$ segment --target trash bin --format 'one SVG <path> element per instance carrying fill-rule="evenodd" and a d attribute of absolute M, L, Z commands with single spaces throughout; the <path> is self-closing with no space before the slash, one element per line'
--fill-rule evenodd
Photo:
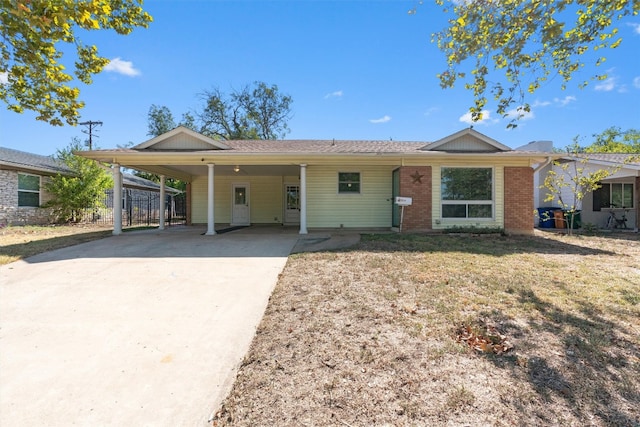
<path fill-rule="evenodd" d="M 562 210 L 557 210 L 553 211 L 553 213 L 554 218 L 555 228 L 561 229 L 566 228 L 565 219 L 565 212 Z"/>
<path fill-rule="evenodd" d="M 538 223 L 539 228 L 554 228 L 554 211 L 558 210 L 561 208 L 549 207 L 540 207 L 536 209 L 538 210 L 539 224 Z"/>
<path fill-rule="evenodd" d="M 576 229 L 581 228 L 581 211 L 577 211 L 573 212 L 564 211 L 564 215 L 566 220 L 566 226 L 567 228 L 571 226 L 572 226 L 572 229 Z M 573 225 L 572 222 L 572 217 L 574 217 L 573 220 Z"/>

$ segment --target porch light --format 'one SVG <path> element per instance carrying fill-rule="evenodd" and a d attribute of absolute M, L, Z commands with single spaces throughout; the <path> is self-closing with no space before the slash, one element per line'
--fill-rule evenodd
<path fill-rule="evenodd" d="M 240 171 L 240 167 L 237 165 L 235 165 L 233 171 L 234 169 L 234 172 L 238 173 Z"/>

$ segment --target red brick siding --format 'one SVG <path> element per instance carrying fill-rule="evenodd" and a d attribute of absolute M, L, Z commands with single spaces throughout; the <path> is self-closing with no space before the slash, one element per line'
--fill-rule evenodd
<path fill-rule="evenodd" d="M 529 234 L 533 233 L 534 224 L 533 209 L 533 169 L 529 167 L 504 167 L 504 228 L 507 233 L 520 234 Z"/>
<path fill-rule="evenodd" d="M 412 198 L 412 205 L 404 208 L 404 214 L 402 228 L 403 231 L 408 231 L 431 230 L 432 226 L 432 171 L 430 166 L 421 166 L 417 167 L 400 167 L 400 196 Z"/>

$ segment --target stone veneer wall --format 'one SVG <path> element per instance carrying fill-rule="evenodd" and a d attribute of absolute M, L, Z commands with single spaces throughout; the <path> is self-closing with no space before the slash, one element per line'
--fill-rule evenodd
<path fill-rule="evenodd" d="M 533 182 L 533 169 L 529 167 L 504 167 L 504 226 L 505 232 L 513 234 L 532 234 L 534 229 Z"/>
<path fill-rule="evenodd" d="M 47 208 L 31 207 L 18 207 L 18 172 L 11 170 L 0 170 L 0 225 L 16 225 L 39 224 L 47 224 L 52 222 L 52 210 Z M 42 188 L 50 177 L 42 176 L 41 182 L 40 204 L 42 205 L 52 198 Z"/>
<path fill-rule="evenodd" d="M 431 166 L 418 166 L 414 167 L 400 167 L 400 184 L 399 195 L 403 197 L 412 197 L 412 205 L 405 207 L 402 227 L 402 231 L 426 231 L 432 229 L 432 170 Z"/>

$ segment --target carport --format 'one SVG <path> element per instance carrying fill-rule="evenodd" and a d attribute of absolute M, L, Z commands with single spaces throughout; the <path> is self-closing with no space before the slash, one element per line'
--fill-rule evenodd
<path fill-rule="evenodd" d="M 220 203 L 216 200 L 216 190 L 221 191 L 216 183 L 217 178 L 230 179 L 246 187 L 239 189 L 237 195 L 246 198 L 248 189 L 245 181 L 251 177 L 265 179 L 281 179 L 281 192 L 285 193 L 284 186 L 288 183 L 297 187 L 295 205 L 292 209 L 297 211 L 295 222 L 299 227 L 299 234 L 307 234 L 307 165 L 299 153 L 263 152 L 259 148 L 265 141 L 240 141 L 252 151 L 233 149 L 222 141 L 212 139 L 184 127 L 177 127 L 171 131 L 129 149 L 83 151 L 76 154 L 113 165 L 112 170 L 114 184 L 113 195 L 114 225 L 113 234 L 118 235 L 122 233 L 122 167 L 131 168 L 155 174 L 160 176 L 161 200 L 164 200 L 164 186 L 167 176 L 187 182 L 187 223 L 206 223 L 206 235 L 216 235 L 215 223 L 234 223 L 233 218 L 221 221 L 215 215 Z M 193 183 L 206 176 L 206 217 L 199 221 L 192 221 Z M 282 210 L 275 215 L 276 221 L 285 224 L 287 205 L 282 194 Z M 250 201 L 243 198 L 236 203 L 226 202 L 233 205 L 233 211 L 244 206 L 250 210 Z M 160 210 L 159 226 L 160 230 L 165 230 L 164 210 Z"/>

